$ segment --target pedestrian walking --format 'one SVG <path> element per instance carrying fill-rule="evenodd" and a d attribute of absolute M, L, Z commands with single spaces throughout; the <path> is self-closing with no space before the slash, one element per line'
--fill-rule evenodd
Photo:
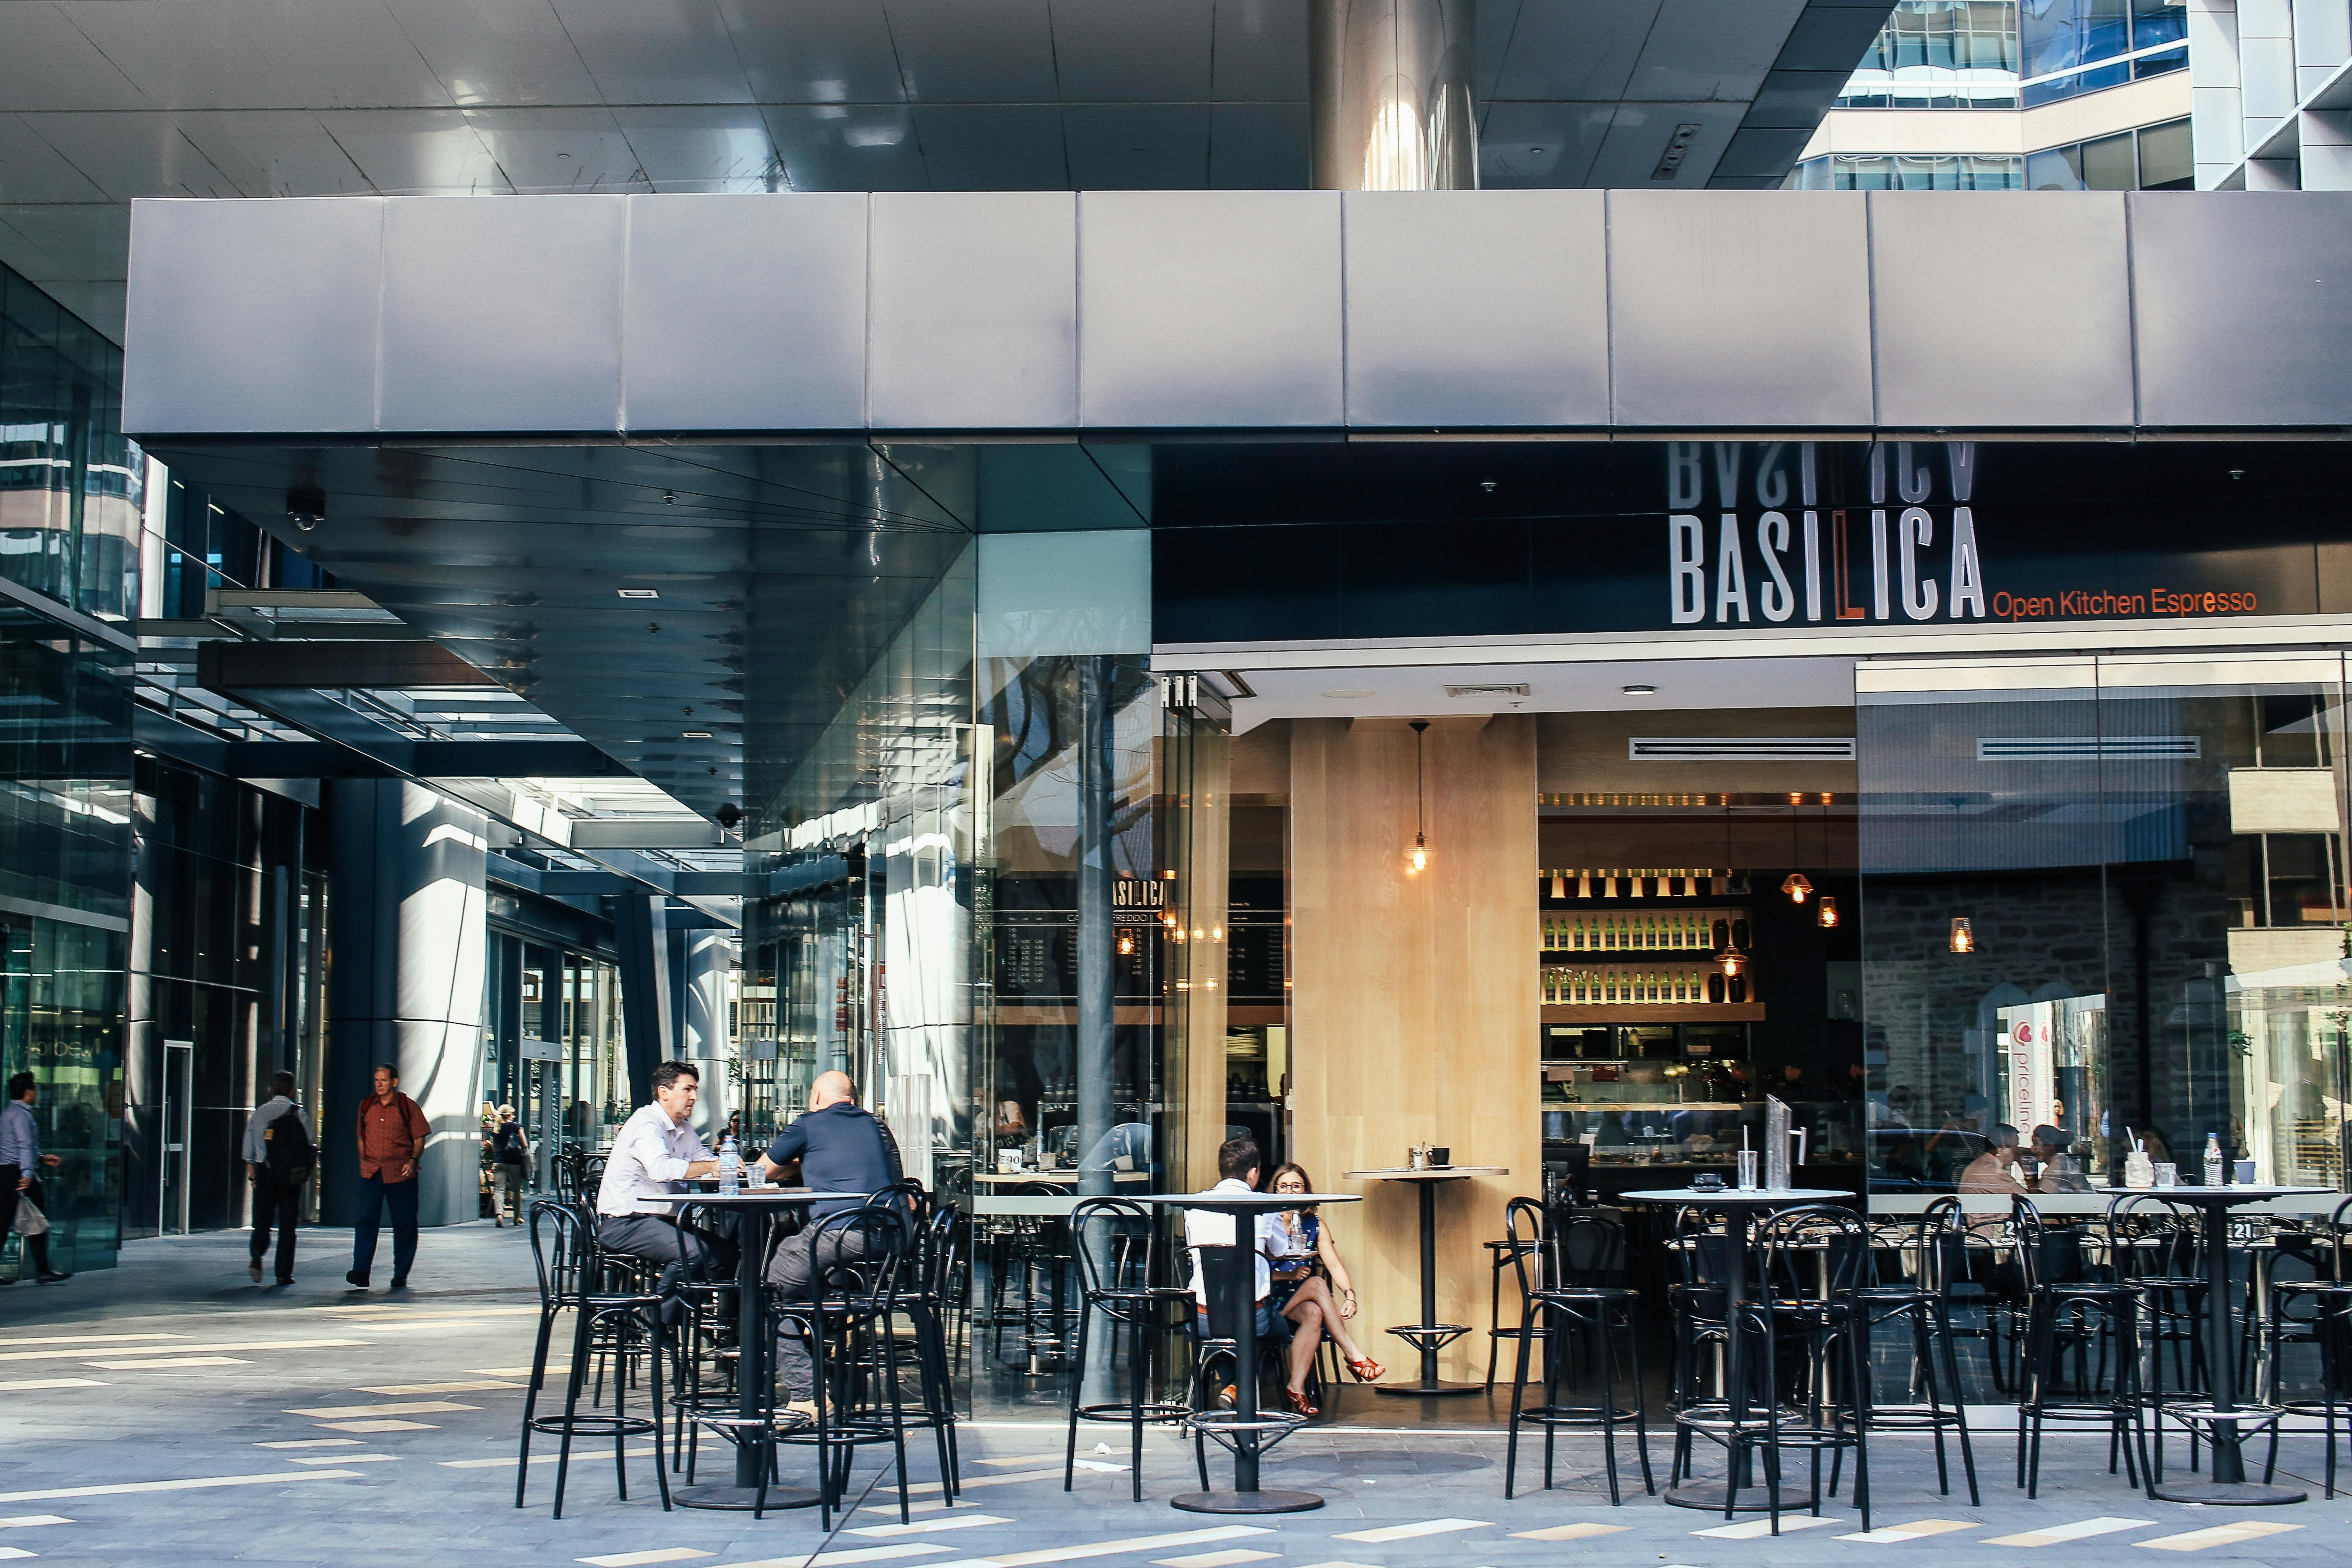
<path fill-rule="evenodd" d="M 0 1237 L 16 1231 L 39 1284 L 56 1284 L 71 1277 L 50 1267 L 46 1196 L 38 1173 L 58 1167 L 60 1157 L 40 1152 L 34 1108 L 37 1096 L 37 1081 L 31 1071 L 21 1071 L 7 1079 L 5 1107 L 0 1107 Z"/>
<path fill-rule="evenodd" d="M 399 1091 L 397 1071 L 389 1064 L 379 1064 L 373 1070 L 373 1092 L 361 1104 L 356 1127 L 361 1177 L 355 1217 L 353 1263 L 346 1280 L 358 1289 L 368 1289 L 383 1211 L 389 1207 L 394 1233 L 392 1289 L 405 1289 L 416 1249 L 418 1230 L 418 1173 L 429 1134 L 429 1123 L 415 1101 Z"/>
<path fill-rule="evenodd" d="M 495 1226 L 503 1226 L 509 1217 L 520 1227 L 521 1221 L 521 1194 L 527 1172 L 530 1148 L 511 1104 L 498 1107 L 498 1124 L 492 1137 L 494 1172 L 493 1211 Z"/>
<path fill-rule="evenodd" d="M 257 1286 L 263 1280 L 263 1259 L 269 1253 L 273 1225 L 277 1231 L 276 1284 L 291 1286 L 303 1189 L 316 1163 L 316 1144 L 309 1121 L 293 1098 L 297 1080 L 289 1071 L 274 1074 L 269 1095 L 248 1118 L 243 1146 L 252 1191 L 252 1228 L 248 1276 Z"/>

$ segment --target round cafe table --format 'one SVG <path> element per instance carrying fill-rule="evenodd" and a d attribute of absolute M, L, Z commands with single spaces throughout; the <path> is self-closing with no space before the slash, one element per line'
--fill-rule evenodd
<path fill-rule="evenodd" d="M 2266 1407 L 2243 1408 L 2237 1403 L 2236 1363 L 2230 1321 L 2232 1289 L 2229 1243 L 2229 1208 L 2238 1205 L 2325 1189 L 2243 1184 L 2240 1184 L 2095 1189 L 2119 1201 L 2129 1196 L 2152 1197 L 2200 1208 L 2204 1220 L 2203 1247 L 2207 1275 L 2206 1364 L 2211 1399 L 2205 1404 L 2168 1406 L 2168 1413 L 2209 1428 L 2212 1459 L 2206 1476 L 2157 1483 L 2153 1496 L 2175 1502 L 2233 1506 L 2282 1505 L 2306 1501 L 2305 1490 L 2247 1480 L 2238 1415 L 2244 1414 L 2258 1426 L 2278 1420 L 2278 1411 Z"/>
<path fill-rule="evenodd" d="M 1204 1268 L 1213 1257 L 1223 1267 L 1240 1268 L 1243 1281 L 1236 1294 L 1245 1304 L 1234 1330 L 1236 1405 L 1228 1421 L 1222 1411 L 1199 1412 L 1194 1424 L 1223 1430 L 1234 1458 L 1234 1489 L 1181 1493 L 1171 1499 L 1172 1508 L 1191 1512 L 1218 1514 L 1267 1514 L 1312 1510 L 1324 1505 L 1321 1495 L 1301 1490 L 1265 1489 L 1259 1487 L 1259 1462 L 1269 1431 L 1287 1432 L 1300 1418 L 1286 1415 L 1269 1420 L 1260 1417 L 1257 1403 L 1257 1343 L 1255 1295 L 1255 1216 L 1265 1213 L 1362 1201 L 1359 1194 L 1286 1194 L 1214 1191 L 1190 1194 L 1140 1194 L 1121 1197 L 1123 1202 L 1223 1214 L 1234 1219 L 1234 1244 L 1200 1248 Z M 1244 1220 L 1249 1221 L 1247 1246 L 1243 1241 Z"/>
<path fill-rule="evenodd" d="M 1483 1394 L 1485 1384 L 1444 1382 L 1438 1377 L 1439 1352 L 1445 1345 L 1473 1331 L 1470 1325 L 1438 1323 L 1435 1194 L 1440 1184 L 1487 1174 L 1508 1175 L 1508 1168 L 1449 1165 L 1441 1167 L 1375 1169 L 1344 1172 L 1346 1179 L 1377 1180 L 1409 1184 L 1418 1188 L 1421 1263 L 1421 1322 L 1390 1327 L 1385 1331 L 1412 1343 L 1419 1352 L 1420 1377 L 1413 1383 L 1385 1383 L 1376 1385 L 1376 1392 L 1386 1395 L 1432 1397 Z"/>
<path fill-rule="evenodd" d="M 1619 1194 L 1622 1201 L 1721 1209 L 1726 1215 L 1729 1256 L 1727 1277 L 1721 1281 L 1726 1303 L 1726 1322 L 1735 1324 L 1748 1296 L 1748 1255 L 1753 1217 L 1757 1213 L 1815 1203 L 1852 1199 L 1853 1194 L 1825 1189 L 1742 1190 L 1728 1186 L 1712 1191 L 1689 1188 L 1628 1191 Z M 1675 1506 L 1719 1512 L 1726 1511 L 1727 1489 L 1734 1492 L 1739 1511 L 1769 1511 L 1773 1505 L 1770 1486 L 1754 1479 L 1752 1450 L 1738 1449 L 1725 1481 L 1691 1481 L 1664 1490 L 1663 1500 Z M 1733 1394 L 1745 1388 L 1745 1334 L 1735 1330 L 1727 1334 L 1724 1386 L 1727 1399 L 1726 1424 Z M 1781 1499 L 1782 1509 L 1804 1506 L 1809 1493 Z"/>
<path fill-rule="evenodd" d="M 769 1366 L 770 1333 L 761 1272 L 767 1256 L 771 1220 L 781 1210 L 827 1201 L 862 1202 L 868 1194 L 818 1192 L 804 1187 L 747 1188 L 734 1195 L 712 1192 L 645 1195 L 642 1201 L 679 1206 L 694 1205 L 740 1211 L 742 1223 L 738 1234 L 738 1416 L 748 1427 L 759 1419 L 759 1394 L 772 1374 Z M 733 1482 L 673 1489 L 672 1499 L 678 1506 L 698 1509 L 752 1510 L 766 1445 L 738 1439 Z M 771 1486 L 766 1492 L 764 1510 L 786 1510 L 816 1506 L 820 1494 L 810 1489 Z"/>

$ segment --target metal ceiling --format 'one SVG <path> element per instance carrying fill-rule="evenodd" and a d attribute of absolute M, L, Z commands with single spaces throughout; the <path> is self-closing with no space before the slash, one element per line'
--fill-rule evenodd
<path fill-rule="evenodd" d="M 131 200 L 139 196 L 961 189 L 1293 188 L 1307 183 L 1307 0 L 11 0 L 0 8 L 0 256 L 119 342 Z M 1484 0 L 1477 15 L 1483 182 L 1490 187 L 1776 184 L 1885 16 L 1888 0 Z M 1680 133 L 1688 150 L 1662 179 L 1660 154 Z"/>

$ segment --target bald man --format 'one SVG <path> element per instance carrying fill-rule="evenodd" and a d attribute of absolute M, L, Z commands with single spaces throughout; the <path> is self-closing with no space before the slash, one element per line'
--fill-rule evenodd
<path fill-rule="evenodd" d="M 829 1232 L 822 1261 L 813 1256 L 818 1223 L 829 1215 L 858 1207 L 863 1194 L 877 1192 L 899 1178 L 895 1146 L 881 1123 L 856 1104 L 855 1084 L 845 1073 L 831 1070 L 818 1075 L 810 1089 L 807 1111 L 779 1133 L 757 1163 L 760 1178 L 772 1181 L 778 1167 L 799 1161 L 804 1184 L 813 1190 L 860 1195 L 808 1205 L 809 1225 L 776 1247 L 764 1275 L 786 1300 L 813 1299 L 822 1267 L 864 1255 L 866 1237 L 856 1230 Z M 805 1342 L 789 1333 L 779 1339 L 777 1363 L 793 1405 L 806 1409 L 814 1397 L 814 1367 Z"/>

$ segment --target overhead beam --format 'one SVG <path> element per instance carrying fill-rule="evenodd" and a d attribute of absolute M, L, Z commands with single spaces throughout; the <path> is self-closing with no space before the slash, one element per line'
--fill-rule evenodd
<path fill-rule="evenodd" d="M 330 640 L 210 641 L 198 645 L 196 668 L 199 683 L 215 691 L 338 689 L 399 689 L 426 687 L 497 687 L 500 683 L 477 667 L 433 641 L 356 638 Z"/>

